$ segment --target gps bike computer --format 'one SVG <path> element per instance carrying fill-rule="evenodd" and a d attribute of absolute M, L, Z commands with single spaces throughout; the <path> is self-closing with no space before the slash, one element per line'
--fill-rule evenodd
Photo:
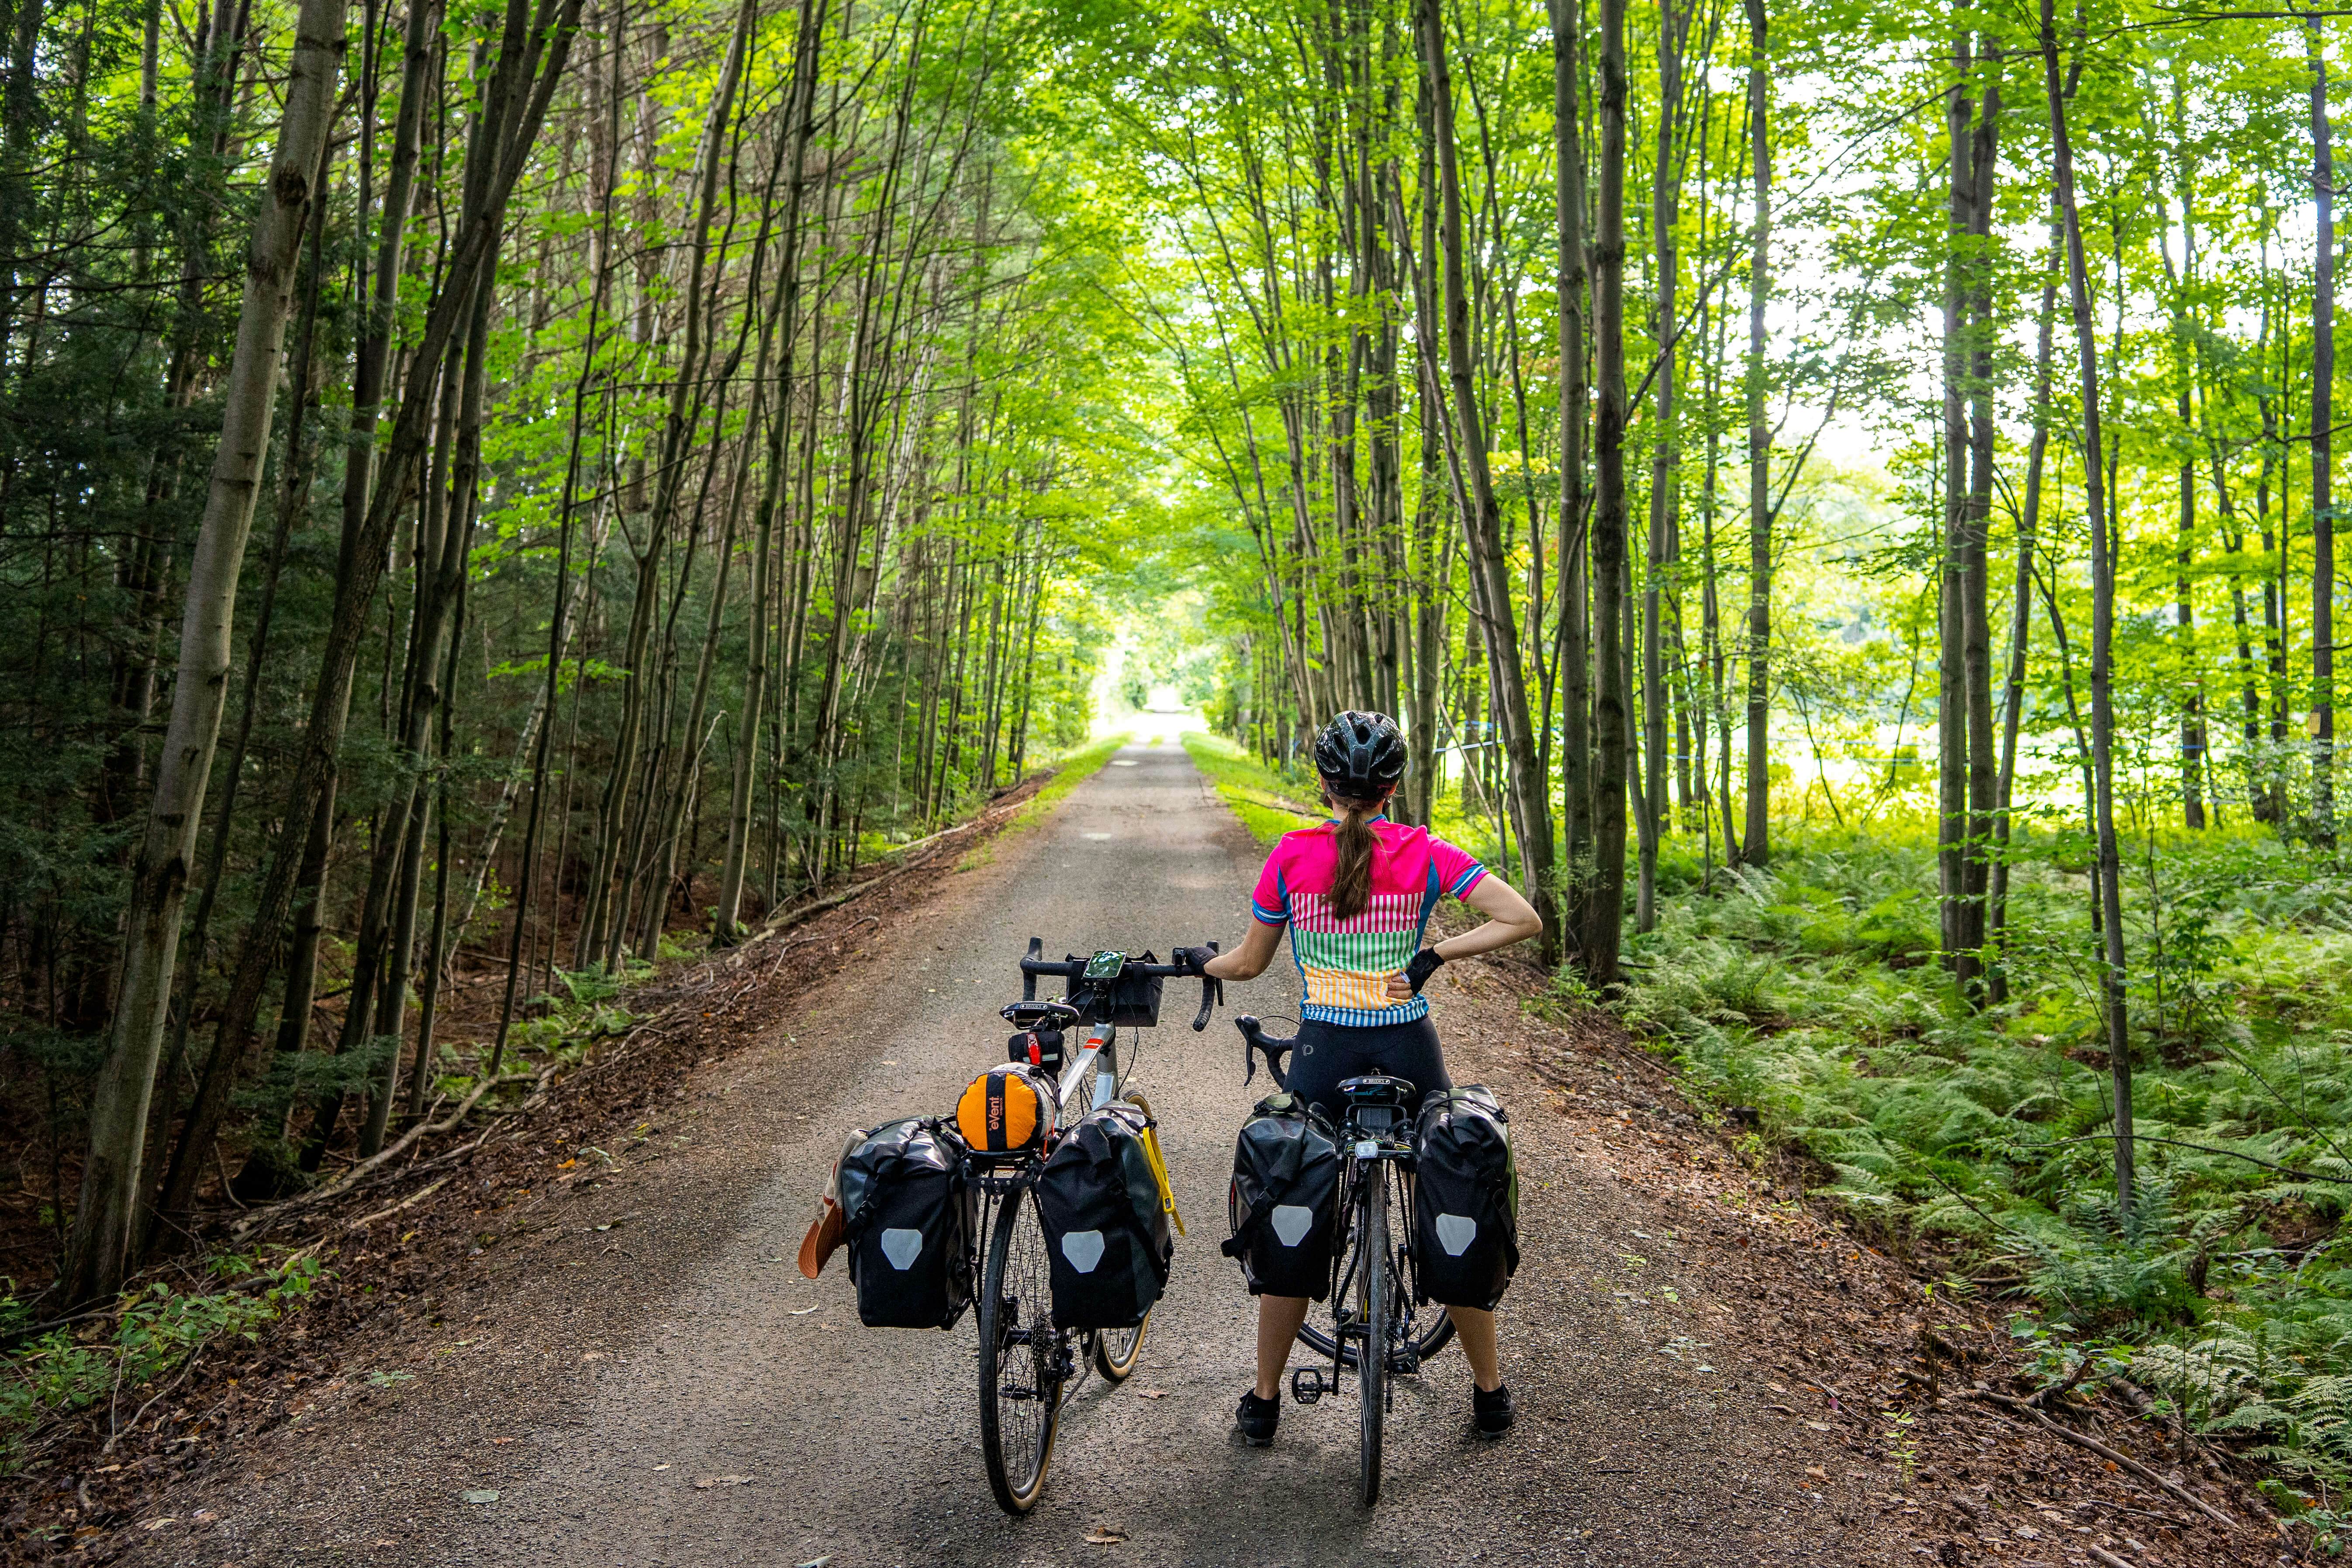
<path fill-rule="evenodd" d="M 1105 950 L 1097 952 L 1087 962 L 1082 973 L 1082 979 L 1095 982 L 1114 981 L 1119 978 L 1127 963 L 1127 955 L 1119 952 Z"/>

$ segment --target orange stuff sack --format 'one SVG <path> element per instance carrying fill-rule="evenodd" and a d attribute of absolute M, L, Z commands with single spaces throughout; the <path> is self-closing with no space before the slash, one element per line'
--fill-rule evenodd
<path fill-rule="evenodd" d="M 1052 1079 L 1022 1064 L 1007 1064 L 994 1068 L 972 1081 L 961 1097 L 957 1112 L 958 1131 L 974 1153 L 1007 1153 L 1036 1147 L 1054 1121 L 1056 1106 L 1055 1090 Z"/>

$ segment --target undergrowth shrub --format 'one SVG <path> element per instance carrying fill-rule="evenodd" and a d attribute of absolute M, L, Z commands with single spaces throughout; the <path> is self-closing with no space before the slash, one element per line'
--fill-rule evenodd
<path fill-rule="evenodd" d="M 177 1290 L 161 1280 L 121 1298 L 111 1314 L 34 1332 L 27 1306 L 10 1290 L 0 1301 L 0 1475 L 16 1472 L 49 1423 L 108 1401 L 126 1421 L 204 1348 L 224 1339 L 255 1339 L 261 1325 L 300 1307 L 321 1271 L 314 1256 L 299 1252 L 271 1260 L 256 1254 L 215 1256 L 207 1263 L 217 1287 L 211 1290 Z"/>
<path fill-rule="evenodd" d="M 2231 1438 L 2315 1493 L 2307 1514 L 2324 1532 L 2352 1478 L 2352 1245 L 2340 1231 L 2352 1178 L 2352 878 L 2255 835 L 2185 837 L 2126 851 L 2137 1184 L 2128 1215 L 2116 1202 L 2113 1111 L 2082 835 L 2019 836 L 2000 965 L 2008 999 L 1972 1010 L 1937 960 L 1937 885 L 1932 835 L 1825 833 L 1782 841 L 1769 869 L 1722 870 L 1660 906 L 1659 929 L 1629 943 L 1631 983 L 1618 1007 L 1710 1100 L 1751 1109 L 1765 1140 L 1804 1154 L 1820 1174 L 1816 1194 L 1946 1274 L 1957 1289 L 2030 1307 L 2036 1331 L 2112 1358 L 2200 1429 Z"/>

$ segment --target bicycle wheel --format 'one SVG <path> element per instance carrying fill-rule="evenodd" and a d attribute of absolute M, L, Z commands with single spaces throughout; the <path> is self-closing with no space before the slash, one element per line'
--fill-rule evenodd
<path fill-rule="evenodd" d="M 1387 1255 L 1391 1260 L 1391 1310 L 1405 1320 L 1402 1329 L 1391 1343 L 1392 1352 L 1411 1344 L 1413 1353 L 1409 1362 L 1400 1359 L 1391 1369 L 1418 1371 L 1419 1363 L 1435 1355 L 1454 1337 L 1454 1325 L 1444 1308 L 1433 1303 L 1414 1304 L 1409 1284 L 1411 1278 L 1392 1235 Z M 1335 1360 L 1342 1369 L 1353 1370 L 1357 1363 L 1355 1342 L 1335 1342 L 1332 1334 L 1311 1321 L 1302 1323 L 1297 1338 L 1322 1358 Z M 1349 1271 L 1342 1276 L 1338 1288 L 1339 1299 L 1344 1300 L 1353 1283 L 1360 1252 L 1349 1259 Z"/>
<path fill-rule="evenodd" d="M 1066 1384 L 1073 1373 L 1068 1332 L 1056 1328 L 1052 1321 L 1048 1255 L 1031 1190 L 1024 1184 L 1004 1199 L 992 1227 L 979 1311 L 979 1374 L 982 1441 L 991 1489 L 1003 1510 L 1016 1516 L 1029 1511 L 1043 1490 Z"/>
<path fill-rule="evenodd" d="M 1384 1344 L 1390 1332 L 1391 1260 L 1388 1248 L 1388 1185 L 1383 1170 L 1375 1165 L 1363 1190 L 1355 1301 L 1364 1352 L 1356 1358 L 1360 1386 L 1360 1501 L 1368 1509 L 1377 1502 L 1380 1489 L 1389 1368 Z"/>
<path fill-rule="evenodd" d="M 1125 1381 L 1136 1370 L 1150 1319 L 1148 1312 L 1144 1321 L 1128 1329 L 1097 1331 L 1088 1335 L 1094 1366 L 1108 1382 L 1115 1384 Z"/>

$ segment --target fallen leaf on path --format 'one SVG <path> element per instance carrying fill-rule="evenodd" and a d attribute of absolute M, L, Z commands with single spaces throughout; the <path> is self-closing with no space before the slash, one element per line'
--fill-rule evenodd
<path fill-rule="evenodd" d="M 516 1440 L 510 1436 L 493 1437 L 489 1441 L 494 1445 L 509 1445 Z"/>
<path fill-rule="evenodd" d="M 747 1484 L 752 1478 L 747 1475 L 732 1474 L 721 1476 L 703 1478 L 694 1481 L 696 1489 L 708 1489 L 723 1485 L 737 1485 Z"/>
<path fill-rule="evenodd" d="M 1824 1467 L 1815 1466 L 1808 1466 L 1804 1473 L 1818 1479 L 1826 1479 L 1826 1472 Z"/>
<path fill-rule="evenodd" d="M 459 1493 L 461 1501 L 470 1504 L 486 1504 L 497 1501 L 500 1495 L 499 1490 L 484 1489 L 468 1490 Z"/>
<path fill-rule="evenodd" d="M 142 1522 L 142 1529 L 152 1533 L 178 1521 L 172 1516 L 165 1516 Z"/>
<path fill-rule="evenodd" d="M 1085 1539 L 1085 1543 L 1097 1545 L 1118 1544 L 1126 1542 L 1129 1538 L 1124 1531 L 1115 1526 L 1097 1525 Z"/>
<path fill-rule="evenodd" d="M 1829 1432 L 1833 1430 L 1832 1426 L 1829 1424 L 1816 1420 L 1807 1420 L 1806 1425 L 1811 1429 L 1822 1432 Z"/>
<path fill-rule="evenodd" d="M 1145 1399 L 1155 1400 L 1166 1397 L 1168 1391 L 1159 1389 L 1139 1390 L 1139 1397 Z"/>

